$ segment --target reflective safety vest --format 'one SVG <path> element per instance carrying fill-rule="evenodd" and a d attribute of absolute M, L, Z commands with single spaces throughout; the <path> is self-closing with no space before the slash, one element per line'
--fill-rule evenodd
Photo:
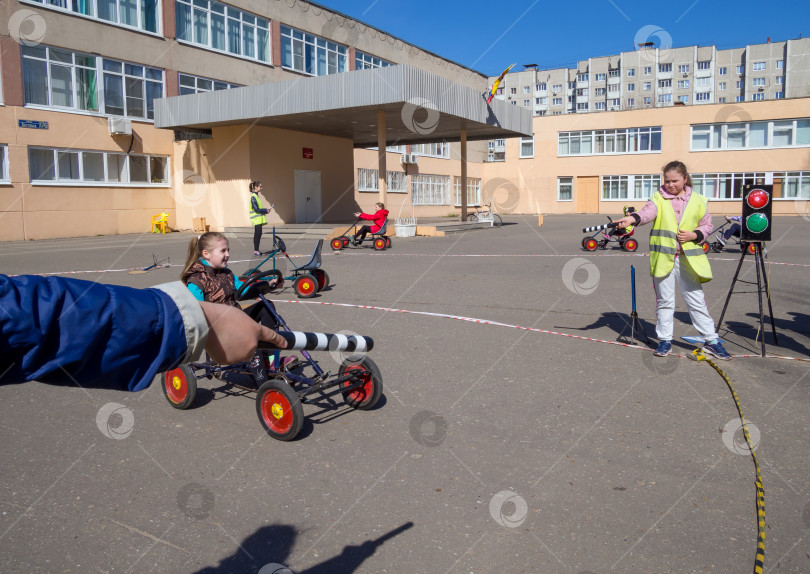
<path fill-rule="evenodd" d="M 251 193 L 250 210 L 250 217 L 252 225 L 263 225 L 267 223 L 267 219 L 265 215 L 253 209 L 253 203 L 252 199 L 255 197 L 258 208 L 262 209 L 263 207 L 261 199 L 258 193 L 254 192 Z"/>
<path fill-rule="evenodd" d="M 671 202 L 663 197 L 659 191 L 650 198 L 656 205 L 658 211 L 650 236 L 650 272 L 653 277 L 664 277 L 671 272 L 674 266 L 675 257 L 678 251 L 677 234 L 679 227 Z M 693 271 L 700 277 L 701 283 L 712 280 L 712 274 L 709 262 L 700 244 L 690 241 L 682 244 L 683 253 Z M 685 230 L 692 230 L 696 229 L 700 220 L 705 214 L 707 210 L 707 199 L 698 193 L 692 192 L 681 219 L 680 227 Z"/>

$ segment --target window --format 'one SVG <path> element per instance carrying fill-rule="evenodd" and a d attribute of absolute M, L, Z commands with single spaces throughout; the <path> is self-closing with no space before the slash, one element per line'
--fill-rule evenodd
<path fill-rule="evenodd" d="M 718 75 L 727 75 L 727 68 L 725 67 L 719 67 L 718 70 Z"/>
<path fill-rule="evenodd" d="M 756 94 L 752 94 L 752 101 L 761 101 L 765 99 L 765 94 L 763 93 L 754 93 Z"/>
<path fill-rule="evenodd" d="M 634 98 L 628 98 L 627 101 L 627 106 L 630 107 L 634 107 L 634 102 L 635 102 Z"/>
<path fill-rule="evenodd" d="M 446 159 L 450 157 L 449 150 L 449 144 L 446 142 L 434 142 L 434 143 L 411 145 L 411 153 L 416 155 L 441 158 L 445 158 Z"/>
<path fill-rule="evenodd" d="M 569 81 L 567 85 L 569 90 L 572 90 L 576 88 L 576 82 L 574 81 Z"/>
<path fill-rule="evenodd" d="M 357 50 L 355 59 L 356 63 L 355 70 L 386 67 L 393 65 L 392 63 L 372 55 Z"/>
<path fill-rule="evenodd" d="M 163 70 L 113 60 L 103 59 L 103 80 L 104 110 L 106 114 L 123 116 L 133 118 L 154 119 L 154 100 L 163 97 Z"/>
<path fill-rule="evenodd" d="M 598 73 L 596 74 L 595 75 L 595 81 L 599 82 L 601 81 L 605 81 L 606 79 L 606 74 L 604 73 Z"/>
<path fill-rule="evenodd" d="M 589 109 L 589 105 L 586 101 L 586 103 L 577 103 L 577 111 L 586 111 Z M 597 102 L 593 105 L 595 110 L 600 111 L 605 109 L 605 102 Z"/>
<path fill-rule="evenodd" d="M 553 98 L 552 101 L 552 105 L 562 105 L 562 98 Z"/>
<path fill-rule="evenodd" d="M 646 105 L 650 105 L 651 103 L 651 97 L 644 97 L 643 100 L 643 104 Z"/>
<path fill-rule="evenodd" d="M 547 110 L 535 110 L 534 115 L 537 116 L 543 116 L 547 115 Z"/>
<path fill-rule="evenodd" d="M 745 184 L 760 184 L 764 183 L 765 177 L 765 173 L 723 173 L 705 174 L 690 174 L 693 184 L 693 191 L 699 193 L 709 199 L 715 199 L 724 200 L 731 199 L 740 199 L 742 196 L 742 189 Z"/>
<path fill-rule="evenodd" d="M 719 90 L 725 90 L 726 88 L 726 82 L 719 82 L 718 87 Z"/>
<path fill-rule="evenodd" d="M 627 91 L 630 92 L 635 90 L 635 85 L 634 83 L 630 83 L 628 84 L 627 85 Z"/>
<path fill-rule="evenodd" d="M 588 88 L 580 88 L 576 90 L 576 95 L 579 96 L 588 96 Z"/>
<path fill-rule="evenodd" d="M 763 62 L 754 62 L 752 66 L 753 71 L 764 71 L 766 68 L 766 62 L 762 61 Z"/>
<path fill-rule="evenodd" d="M 645 67 L 644 68 L 644 74 L 647 75 L 651 74 L 652 68 L 651 66 L 647 66 Z"/>
<path fill-rule="evenodd" d="M 740 75 L 744 74 L 744 67 L 743 65 L 739 65 L 737 66 L 736 67 L 736 73 Z"/>
<path fill-rule="evenodd" d="M 179 73 L 179 95 L 184 95 L 228 89 L 239 87 L 239 85 L 206 78 Z"/>
<path fill-rule="evenodd" d="M 656 191 L 661 187 L 661 176 L 657 174 L 653 175 L 640 175 L 602 176 L 602 200 L 639 200 L 648 199 Z"/>
<path fill-rule="evenodd" d="M 281 26 L 281 62 L 283 67 L 300 72 L 316 76 L 328 75 L 347 71 L 347 47 L 324 39 L 286 26 Z M 515 93 L 514 87 L 511 93 Z"/>
<path fill-rule="evenodd" d="M 803 172 L 790 172 L 779 174 L 774 174 L 774 183 L 777 183 L 777 179 L 781 179 L 782 189 L 782 197 L 789 199 L 810 199 L 810 172 L 805 171 Z"/>
<path fill-rule="evenodd" d="M 568 96 L 568 103 L 574 103 L 575 101 L 575 96 L 571 95 L 572 96 Z"/>
<path fill-rule="evenodd" d="M 777 60 L 776 63 L 776 69 L 783 69 L 784 67 L 784 60 Z"/>
<path fill-rule="evenodd" d="M 552 87 L 553 94 L 554 93 L 556 93 L 560 91 L 562 87 L 562 85 L 560 84 L 554 84 Z"/>
<path fill-rule="evenodd" d="M 695 101 L 698 102 L 707 102 L 711 100 L 711 92 L 698 92 L 696 93 L 695 94 Z"/>
<path fill-rule="evenodd" d="M 413 205 L 449 205 L 450 201 L 449 194 L 450 179 L 449 176 L 421 174 L 412 175 L 412 190 L 411 197 Z"/>
<path fill-rule="evenodd" d="M 0 144 L 0 183 L 9 183 L 10 181 L 9 169 L 8 152 L 8 147 L 4 144 Z"/>
<path fill-rule="evenodd" d="M 783 99 L 784 97 L 784 92 L 779 91 L 781 92 L 776 92 L 774 97 L 776 98 L 774 99 Z"/>
<path fill-rule="evenodd" d="M 794 147 L 805 147 L 810 146 L 810 118 L 803 119 L 762 121 L 740 123 L 693 125 L 691 129 L 691 150 L 695 151 L 702 150 Z"/>
<path fill-rule="evenodd" d="M 96 61 L 96 57 L 42 45 L 34 46 L 21 45 L 24 100 L 25 105 L 38 105 L 60 109 L 99 112 Z"/>
<path fill-rule="evenodd" d="M 615 84 L 608 84 L 608 92 L 620 92 L 621 90 L 621 85 L 617 83 Z"/>
<path fill-rule="evenodd" d="M 538 105 L 547 105 L 548 101 L 548 97 L 538 97 L 536 98 L 535 99 L 535 103 Z"/>
<path fill-rule="evenodd" d="M 169 157 L 80 150 L 29 147 L 29 175 L 32 183 L 60 182 L 64 183 L 130 186 L 167 186 L 169 179 Z"/>
<path fill-rule="evenodd" d="M 613 107 L 620 107 L 621 105 L 621 100 L 617 98 L 616 98 L 609 100 L 609 105 Z"/>
<path fill-rule="evenodd" d="M 627 72 L 627 77 L 634 77 L 635 75 L 635 69 L 628 69 Z"/>
<path fill-rule="evenodd" d="M 657 152 L 661 152 L 661 126 L 653 127 L 629 128 L 623 129 L 558 132 L 558 156 L 620 154 L 627 154 Z"/>
<path fill-rule="evenodd" d="M 159 33 L 159 21 L 161 10 L 158 0 L 28 0 L 40 4 L 45 8 L 73 13 L 96 20 L 100 20 L 121 26 L 135 28 L 146 32 Z"/>
<path fill-rule="evenodd" d="M 358 168 L 358 172 L 357 176 L 359 192 L 379 192 L 379 187 L 378 170 L 372 169 Z M 406 176 L 404 172 L 397 172 L 387 171 L 387 191 L 391 193 L 407 193 L 406 182 Z"/>
<path fill-rule="evenodd" d="M 718 103 L 726 103 L 726 99 L 725 97 L 722 97 L 718 98 Z"/>
<path fill-rule="evenodd" d="M 661 103 L 668 103 L 672 102 L 672 94 L 660 94 L 658 97 L 658 102 Z"/>
<path fill-rule="evenodd" d="M 670 79 L 666 79 L 662 80 L 658 80 L 658 87 L 660 88 L 664 88 L 671 87 L 672 85 L 672 80 Z"/>
<path fill-rule="evenodd" d="M 557 188 L 557 201 L 572 201 L 573 197 L 573 177 L 558 177 Z"/>
<path fill-rule="evenodd" d="M 737 81 L 736 84 L 736 88 L 738 89 L 742 89 L 743 87 L 743 81 Z"/>
<path fill-rule="evenodd" d="M 595 88 L 595 90 L 594 92 L 596 96 L 604 96 L 606 93 L 606 88 Z"/>
<path fill-rule="evenodd" d="M 577 74 L 577 82 L 588 82 L 588 74 L 586 73 L 579 73 L 581 74 Z"/>
<path fill-rule="evenodd" d="M 704 87 L 711 86 L 712 84 L 712 78 L 710 77 L 700 77 L 695 79 L 695 86 L 698 87 Z"/>
<path fill-rule="evenodd" d="M 608 75 L 609 78 L 619 78 L 621 74 L 620 73 L 620 69 L 611 69 L 613 70 L 609 70 Z"/>
<path fill-rule="evenodd" d="M 547 85 L 544 81 L 543 83 L 537 83 L 535 86 L 535 90 L 538 91 L 547 91 Z"/>
<path fill-rule="evenodd" d="M 775 79 L 775 84 L 780 85 L 784 84 L 783 83 L 783 77 L 781 76 L 777 76 Z"/>
<path fill-rule="evenodd" d="M 765 78 L 763 77 L 761 78 L 753 78 L 752 81 L 752 85 L 756 87 L 759 86 L 763 86 L 763 88 L 766 84 Z"/>
<path fill-rule="evenodd" d="M 736 96 L 735 98 L 735 102 L 742 102 L 743 100 L 743 96 Z"/>
<path fill-rule="evenodd" d="M 207 48 L 267 63 L 271 62 L 270 53 L 270 32 L 268 20 L 229 6 L 208 0 L 176 0 L 175 5 L 176 33 L 177 39 Z"/>
<path fill-rule="evenodd" d="M 643 90 L 647 91 L 651 89 L 651 82 L 644 82 L 643 85 Z"/>
<path fill-rule="evenodd" d="M 658 72 L 660 73 L 664 73 L 671 72 L 672 70 L 672 64 L 670 63 L 663 63 L 658 65 Z"/>
<path fill-rule="evenodd" d="M 689 66 L 688 64 L 678 65 L 678 72 L 681 73 L 688 73 L 689 71 Z"/>
<path fill-rule="evenodd" d="M 689 95 L 679 95 L 678 97 L 678 101 L 685 103 L 683 104 L 688 104 L 689 102 Z"/>
<path fill-rule="evenodd" d="M 467 206 L 481 206 L 481 179 L 477 178 L 467 178 Z M 457 176 L 454 176 L 454 205 L 458 207 L 461 206 L 461 178 Z"/>
<path fill-rule="evenodd" d="M 677 82 L 677 87 L 680 89 L 689 88 L 689 80 L 683 80 Z"/>
<path fill-rule="evenodd" d="M 512 95 L 516 95 L 516 89 L 517 88 L 513 87 L 511 88 L 510 89 L 510 94 Z"/>
<path fill-rule="evenodd" d="M 524 108 L 525 107 L 529 107 L 532 101 L 527 99 L 523 101 Z"/>
<path fill-rule="evenodd" d="M 711 61 L 698 61 L 697 64 L 697 69 L 700 70 L 709 70 L 711 66 Z"/>
<path fill-rule="evenodd" d="M 526 94 L 530 94 L 531 87 L 529 86 L 524 86 L 523 89 L 523 93 Z"/>

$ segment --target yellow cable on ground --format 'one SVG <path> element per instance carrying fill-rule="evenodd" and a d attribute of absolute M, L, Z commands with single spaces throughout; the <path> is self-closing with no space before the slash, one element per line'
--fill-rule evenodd
<path fill-rule="evenodd" d="M 742 411 L 739 399 L 728 376 L 711 360 L 706 357 L 700 348 L 692 351 L 691 358 L 700 361 L 705 361 L 715 369 L 725 381 L 733 397 L 742 425 L 743 432 L 755 467 L 756 475 L 755 485 L 756 491 L 757 522 L 758 526 L 757 547 L 754 569 L 754 574 L 762 574 L 764 565 L 765 547 L 764 541 L 765 537 L 765 494 L 760 469 L 754 449 Z"/>

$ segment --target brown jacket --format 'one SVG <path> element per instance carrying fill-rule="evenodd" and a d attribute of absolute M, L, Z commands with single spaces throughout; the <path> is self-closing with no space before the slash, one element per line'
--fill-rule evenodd
<path fill-rule="evenodd" d="M 239 307 L 236 298 L 237 289 L 233 272 L 229 268 L 216 269 L 197 260 L 190 268 L 181 279 L 187 286 L 190 282 L 200 288 L 204 295 L 204 301 L 223 304 Z"/>

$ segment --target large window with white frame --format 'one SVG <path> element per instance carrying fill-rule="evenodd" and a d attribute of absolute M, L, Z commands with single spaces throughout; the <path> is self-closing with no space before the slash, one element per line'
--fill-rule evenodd
<path fill-rule="evenodd" d="M 481 178 L 467 178 L 467 206 L 477 207 L 481 205 Z M 454 176 L 454 204 L 457 208 L 461 206 L 461 178 L 458 176 Z"/>
<path fill-rule="evenodd" d="M 557 177 L 557 201 L 573 201 L 573 177 Z"/>
<path fill-rule="evenodd" d="M 765 183 L 765 173 L 699 173 L 690 175 L 693 184 L 692 189 L 694 192 L 699 193 L 709 199 L 720 200 L 741 199 L 743 186 L 747 184 L 757 184 L 761 185 Z"/>
<path fill-rule="evenodd" d="M 161 4 L 159 0 L 22 0 L 26 2 L 37 3 L 46 8 L 67 12 L 124 27 L 134 28 L 145 32 L 160 33 L 161 29 Z"/>
<path fill-rule="evenodd" d="M 450 177 L 441 175 L 419 174 L 417 175 L 412 175 L 411 186 L 411 197 L 413 205 L 449 205 L 450 201 Z"/>
<path fill-rule="evenodd" d="M 5 144 L 0 144 L 0 183 L 10 183 L 9 157 L 8 156 L 8 146 Z"/>
<path fill-rule="evenodd" d="M 391 62 L 369 54 L 356 50 L 356 63 L 355 70 L 386 67 L 393 65 Z"/>
<path fill-rule="evenodd" d="M 229 89 L 240 87 L 239 85 L 208 78 L 179 73 L 179 95 L 184 95 Z"/>
<path fill-rule="evenodd" d="M 780 197 L 786 199 L 799 199 L 806 200 L 810 199 L 810 171 L 797 171 L 793 172 L 774 173 L 774 192 L 775 199 L 779 199 L 776 193 L 776 186 L 781 183 L 781 192 Z"/>
<path fill-rule="evenodd" d="M 794 147 L 805 147 L 810 146 L 810 117 L 799 119 L 760 121 L 723 124 L 691 125 L 691 151 L 737 149 L 752 149 Z"/>
<path fill-rule="evenodd" d="M 411 145 L 411 153 L 416 155 L 448 159 L 450 157 L 449 150 L 449 143 L 445 142 L 434 142 L 431 143 Z"/>
<path fill-rule="evenodd" d="M 642 200 L 649 199 L 652 194 L 660 188 L 661 184 L 661 175 L 657 174 L 644 174 L 642 175 L 628 175 L 602 176 L 602 200 Z"/>
<path fill-rule="evenodd" d="M 374 169 L 358 168 L 357 179 L 359 192 L 379 192 L 379 183 L 378 170 Z M 391 193 L 407 193 L 406 176 L 405 172 L 393 171 L 388 171 L 386 179 L 387 183 L 387 191 Z"/>
<path fill-rule="evenodd" d="M 519 158 L 534 158 L 534 135 L 527 137 L 520 137 Z"/>
<path fill-rule="evenodd" d="M 97 60 L 95 56 L 43 45 L 31 46 L 21 45 L 24 105 L 42 106 L 56 109 L 91 112 L 99 112 Z"/>
<path fill-rule="evenodd" d="M 113 60 L 105 59 L 103 61 L 103 89 L 104 113 L 136 119 L 154 119 L 154 100 L 163 97 L 164 86 L 162 69 Z"/>
<path fill-rule="evenodd" d="M 558 133 L 558 156 L 623 154 L 648 153 L 661 153 L 661 126 L 609 130 L 594 130 Z"/>
<path fill-rule="evenodd" d="M 271 63 L 269 20 L 221 3 L 207 0 L 175 0 L 175 14 L 177 39 L 210 49 L 262 62 Z"/>
<path fill-rule="evenodd" d="M 169 158 L 165 156 L 131 154 L 71 149 L 28 147 L 30 181 L 34 184 L 51 184 L 55 183 L 72 184 L 83 186 L 102 186 L 137 187 L 152 186 L 165 187 L 169 185 Z"/>
<path fill-rule="evenodd" d="M 347 71 L 347 47 L 325 39 L 287 26 L 281 26 L 281 62 L 283 67 L 314 76 L 328 75 Z"/>

